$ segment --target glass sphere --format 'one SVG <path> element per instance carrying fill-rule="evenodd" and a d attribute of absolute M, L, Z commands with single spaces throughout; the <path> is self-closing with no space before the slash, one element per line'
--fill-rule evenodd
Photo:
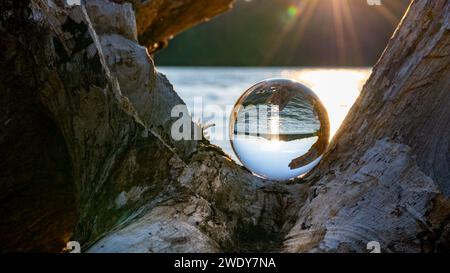
<path fill-rule="evenodd" d="M 325 108 L 315 93 L 303 84 L 287 79 L 270 79 L 258 83 L 248 89 L 237 101 L 231 114 L 229 131 L 232 148 L 242 164 L 255 174 L 268 179 L 281 181 L 298 177 L 310 171 L 319 163 L 329 143 L 330 127 L 328 116 Z"/>

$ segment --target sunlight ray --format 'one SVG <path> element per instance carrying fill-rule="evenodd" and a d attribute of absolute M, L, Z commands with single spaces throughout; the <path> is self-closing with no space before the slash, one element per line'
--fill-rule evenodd
<path fill-rule="evenodd" d="M 381 5 L 376 7 L 377 11 L 386 19 L 391 23 L 394 25 L 397 25 L 400 19 L 385 5 Z"/>
<path fill-rule="evenodd" d="M 345 21 L 344 23 L 345 25 L 346 30 L 348 30 L 350 38 L 350 45 L 352 48 L 352 52 L 354 52 L 354 58 L 359 64 L 362 59 L 362 54 L 360 44 L 352 14 L 352 12 L 349 4 L 348 1 L 342 1 L 342 14 Z"/>
<path fill-rule="evenodd" d="M 299 4 L 298 7 L 300 8 L 298 16 L 287 25 L 283 29 L 279 37 L 274 44 L 271 50 L 267 53 L 267 57 L 264 64 L 269 63 L 280 48 L 281 44 L 287 39 L 292 46 L 291 48 L 295 48 L 298 43 L 298 41 L 302 38 L 306 28 L 308 25 L 314 13 L 315 9 L 318 0 L 311 0 L 307 1 L 304 1 L 302 5 Z M 288 37 L 289 34 L 291 34 L 293 27 L 297 25 L 299 30 L 295 37 Z"/>
<path fill-rule="evenodd" d="M 317 5 L 319 0 L 308 0 L 310 1 L 305 1 L 304 10 L 303 16 L 301 16 L 298 28 L 298 31 L 295 36 L 291 39 L 290 43 L 292 44 L 292 48 L 296 48 L 298 44 L 303 37 L 305 33 L 305 31 L 309 24 L 316 11 Z"/>
<path fill-rule="evenodd" d="M 336 37 L 336 43 L 338 51 L 338 60 L 340 64 L 346 63 L 345 62 L 346 58 L 345 41 L 345 28 L 344 24 L 343 13 L 341 9 L 341 1 L 337 1 L 333 0 L 332 2 L 332 6 L 334 25 Z"/>

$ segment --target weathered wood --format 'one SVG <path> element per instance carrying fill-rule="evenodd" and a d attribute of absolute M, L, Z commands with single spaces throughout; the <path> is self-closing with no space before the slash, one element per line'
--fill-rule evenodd
<path fill-rule="evenodd" d="M 432 1 L 417 0 L 412 2 L 410 8 L 374 69 L 361 94 L 334 139 L 328 152 L 318 168 L 308 178 L 309 195 L 301 206 L 295 226 L 289 233 L 284 247 L 285 251 L 365 251 L 368 241 L 379 241 L 383 251 L 426 252 L 449 249 L 450 205 L 449 198 L 450 192 L 450 2 L 445 0 Z"/>
<path fill-rule="evenodd" d="M 175 0 L 171 1 L 163 0 L 148 0 L 146 1 L 134 1 L 136 10 L 137 24 L 137 30 L 139 34 L 139 41 L 148 48 L 149 52 L 152 53 L 166 46 L 171 37 L 196 24 L 207 21 L 212 17 L 224 12 L 230 9 L 234 0 Z"/>
<path fill-rule="evenodd" d="M 33 122 L 34 126 L 23 123 L 12 123 L 2 134 L 2 151 L 6 151 L 8 164 L 2 166 L 2 175 L 21 166 L 21 151 L 31 151 L 24 154 L 28 164 L 1 180 L 3 199 L 5 236 L 1 243 L 3 251 L 39 249 L 53 251 L 62 249 L 64 242 L 70 239 L 79 241 L 85 249 L 107 234 L 109 238 L 117 238 L 115 231 L 122 234 L 136 223 L 152 232 L 118 244 L 93 246 L 91 250 L 104 251 L 212 251 L 271 247 L 279 241 L 279 207 L 283 197 L 279 190 L 269 190 L 278 187 L 255 177 L 234 163 L 214 147 L 192 141 L 173 142 L 169 135 L 171 122 L 170 111 L 173 106 L 182 103 L 164 76 L 155 72 L 152 61 L 135 39 L 132 21 L 124 18 L 113 21 L 103 20 L 107 17 L 129 16 L 131 10 L 130 4 L 119 4 L 103 0 L 89 2 L 82 6 L 68 6 L 63 3 L 48 5 L 47 1 L 6 2 L 2 24 L 3 51 L 1 72 L 2 92 L 2 120 L 7 126 L 9 121 L 25 115 Z M 70 179 L 57 180 L 52 177 L 59 174 L 52 161 L 37 163 L 48 145 L 56 148 L 48 151 L 67 150 L 56 157 Z M 66 203 L 71 205 L 56 216 L 50 215 L 40 222 L 47 212 L 33 206 L 33 201 L 48 199 L 51 208 L 63 208 Z M 31 186 L 38 181 L 32 174 L 35 168 L 41 165 L 47 180 L 38 187 Z M 54 220 L 60 222 L 67 219 L 68 223 L 54 233 L 45 233 L 45 229 Z M 40 236 L 32 240 L 22 237 L 27 227 L 33 225 Z M 15 216 L 36 209 L 35 217 L 28 220 Z M 31 129 L 51 127 L 55 130 L 37 130 L 32 134 L 23 134 Z M 23 203 L 15 210 L 5 210 L 13 204 L 19 200 Z M 29 197 L 20 199 L 20 188 L 29 191 Z M 56 193 L 43 191 L 47 187 L 62 189 Z M 33 103 L 19 104 L 22 95 Z M 242 239 L 239 234 L 263 234 Z M 56 243 L 46 248 L 48 241 L 58 239 Z M 13 233 L 8 232 L 18 226 L 24 227 Z M 43 139 L 58 139 L 54 142 L 39 141 Z M 57 188 L 53 185 L 59 181 L 62 185 Z M 14 140 L 19 144 L 10 146 Z M 141 245 L 135 240 L 143 240 Z"/>
<path fill-rule="evenodd" d="M 132 1 L 139 18 L 134 25 L 132 6 L 124 1 L 92 0 L 82 5 L 69 7 L 62 1 L 6 1 L 1 4 L 0 122 L 5 130 L 0 131 L 1 164 L 0 169 L 2 224 L 1 251 L 36 250 L 59 251 L 67 240 L 81 241 L 84 250 L 93 252 L 282 251 L 292 252 L 309 251 L 365 252 L 368 241 L 379 241 L 383 251 L 427 252 L 448 250 L 450 230 L 449 174 L 450 150 L 449 46 L 450 2 L 443 0 L 416 0 L 386 49 L 358 100 L 338 133 L 320 166 L 301 183 L 277 183 L 260 179 L 236 164 L 219 149 L 204 141 L 175 141 L 170 138 L 170 108 L 182 102 L 165 77 L 157 72 L 145 48 L 138 44 L 136 34 L 145 45 L 161 41 L 199 20 L 224 10 L 230 1 Z M 31 229 L 33 237 L 24 236 Z M 165 9 L 172 5 L 181 5 L 173 9 Z M 55 228 L 54 221 L 62 224 Z"/>

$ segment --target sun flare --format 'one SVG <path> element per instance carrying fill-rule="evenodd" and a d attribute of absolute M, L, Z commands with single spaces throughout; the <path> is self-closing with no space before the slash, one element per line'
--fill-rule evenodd
<path fill-rule="evenodd" d="M 332 138 L 339 128 L 348 112 L 356 100 L 363 85 L 369 76 L 371 71 L 366 69 L 354 70 L 356 69 L 333 69 L 329 70 L 317 69 L 310 69 L 306 70 L 300 70 L 294 72 L 287 70 L 282 73 L 283 77 L 289 78 L 303 82 L 315 92 L 322 102 L 328 111 L 330 122 L 330 135 Z"/>
<path fill-rule="evenodd" d="M 352 1 L 348 0 L 296 0 L 286 7 L 286 12 L 284 16 L 287 17 L 277 39 L 273 43 L 272 47 L 266 55 L 266 62 L 270 62 L 274 57 L 284 41 L 288 40 L 294 49 L 300 43 L 301 43 L 306 31 L 311 25 L 312 17 L 332 15 L 332 21 L 335 34 L 336 44 L 338 52 L 338 58 L 341 63 L 345 63 L 348 58 L 348 48 L 351 48 L 354 55 L 353 58 L 357 61 L 361 60 L 363 55 L 363 50 L 360 45 L 363 38 L 358 36 L 357 26 L 354 14 L 355 10 L 352 7 Z M 381 5 L 372 6 L 384 19 L 394 25 L 398 24 L 400 18 L 395 15 L 391 8 L 397 4 L 389 2 L 390 6 L 384 3 Z"/>

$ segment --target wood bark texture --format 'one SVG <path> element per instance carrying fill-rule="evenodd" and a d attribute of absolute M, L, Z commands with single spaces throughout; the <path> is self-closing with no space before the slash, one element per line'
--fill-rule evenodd
<path fill-rule="evenodd" d="M 170 116 L 172 107 L 184 104 L 164 75 L 158 73 L 149 54 L 157 48 L 151 46 L 166 41 L 169 37 L 197 22 L 226 10 L 231 0 L 202 1 L 120 1 L 94 0 L 71 6 L 64 1 L 37 0 L 21 1 L 6 0 L 1 3 L 0 56 L 0 151 L 0 211 L 0 251 L 61 251 L 68 240 L 77 240 L 87 252 L 209 252 L 250 251 L 317 252 L 367 252 L 366 246 L 369 241 L 378 241 L 385 252 L 425 252 L 448 251 L 450 244 L 450 34 L 450 2 L 446 0 L 414 0 L 360 95 L 320 165 L 306 177 L 292 182 L 277 182 L 260 179 L 238 165 L 219 149 L 206 141 L 174 141 L 170 136 L 170 128 L 175 119 Z M 196 131 L 202 128 L 193 123 Z"/>

